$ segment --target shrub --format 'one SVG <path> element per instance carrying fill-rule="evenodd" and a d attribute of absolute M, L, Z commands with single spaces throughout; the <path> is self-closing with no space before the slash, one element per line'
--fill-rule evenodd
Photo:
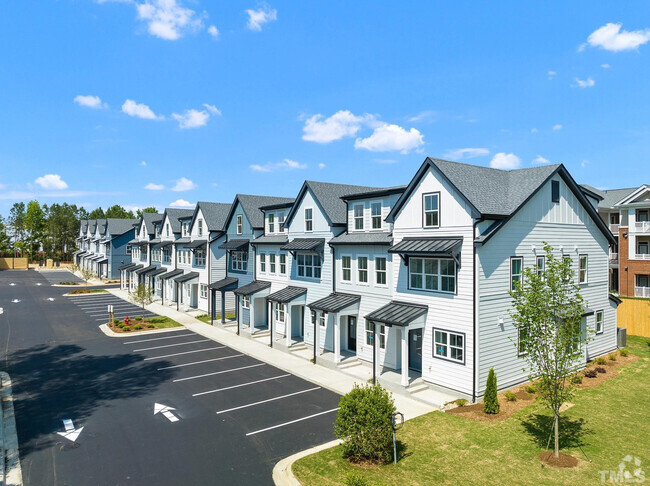
<path fill-rule="evenodd" d="M 573 384 L 578 385 L 576 384 L 581 384 L 583 380 L 583 377 L 579 374 L 576 373 L 570 377 L 570 382 Z"/>
<path fill-rule="evenodd" d="M 606 369 L 603 367 L 596 367 L 595 370 L 598 373 L 606 373 Z"/>
<path fill-rule="evenodd" d="M 142 328 L 143 327 L 139 324 L 137 324 L 132 328 L 135 330 L 141 330 Z"/>
<path fill-rule="evenodd" d="M 484 412 L 488 414 L 495 414 L 499 413 L 499 405 L 497 395 L 497 380 L 496 375 L 493 368 L 490 368 L 486 384 L 486 388 L 484 398 Z"/>
<path fill-rule="evenodd" d="M 159 316 L 155 317 L 152 317 L 147 320 L 152 323 L 162 323 L 166 322 L 167 318 L 163 316 Z"/>
<path fill-rule="evenodd" d="M 608 359 L 611 361 L 616 361 L 617 359 L 617 357 L 615 353 L 611 353 L 608 355 Z"/>
<path fill-rule="evenodd" d="M 459 407 L 464 407 L 469 402 L 465 399 L 460 398 L 462 399 L 456 399 L 455 404 Z"/>
<path fill-rule="evenodd" d="M 628 352 L 627 348 L 623 348 L 619 350 L 621 357 L 627 357 L 629 354 L 629 350 Z"/>
<path fill-rule="evenodd" d="M 588 369 L 590 370 L 585 370 L 583 373 L 585 377 L 590 378 L 594 378 L 597 376 L 597 372 L 593 369 Z"/>
<path fill-rule="evenodd" d="M 508 402 L 513 402 L 517 401 L 517 398 L 515 394 L 511 391 L 506 391 L 504 394 L 504 396 Z"/>
<path fill-rule="evenodd" d="M 603 365 L 606 364 L 606 359 L 603 357 L 599 357 L 595 359 L 595 363 L 599 365 Z"/>
<path fill-rule="evenodd" d="M 131 330 L 130 327 L 129 327 L 125 325 L 125 326 L 122 327 L 122 331 L 127 332 L 129 332 Z"/>
<path fill-rule="evenodd" d="M 535 394 L 537 390 L 535 386 L 533 385 L 528 385 L 525 387 L 525 391 L 530 394 Z"/>
<path fill-rule="evenodd" d="M 155 328 L 155 325 L 151 323 L 147 323 L 147 328 L 151 329 Z"/>
<path fill-rule="evenodd" d="M 352 471 L 347 474 L 345 481 L 345 486 L 370 486 L 373 484 L 362 475 L 356 472 Z"/>
<path fill-rule="evenodd" d="M 118 326 L 121 330 L 122 329 L 127 326 L 125 324 L 121 322 L 121 323 L 118 324 Z"/>
<path fill-rule="evenodd" d="M 343 441 L 342 446 L 344 456 L 353 461 L 368 460 L 379 462 L 388 462 L 392 457 L 392 414 L 396 411 L 391 394 L 379 385 L 369 385 L 359 386 L 355 385 L 351 391 L 341 397 L 334 427 L 334 432 L 337 438 Z"/>
<path fill-rule="evenodd" d="M 140 321 L 142 320 L 142 316 L 135 316 L 135 321 Z"/>

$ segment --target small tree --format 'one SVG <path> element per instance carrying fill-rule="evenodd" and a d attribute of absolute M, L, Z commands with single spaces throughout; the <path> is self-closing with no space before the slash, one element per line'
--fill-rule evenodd
<path fill-rule="evenodd" d="M 93 270 L 85 269 L 81 269 L 80 273 L 83 280 L 85 281 L 85 285 L 87 286 L 88 282 L 94 275 L 95 274 L 91 271 Z"/>
<path fill-rule="evenodd" d="M 488 414 L 499 414 L 500 407 L 497 396 L 497 381 L 496 374 L 493 368 L 490 368 L 486 384 L 486 388 L 484 396 L 484 412 Z"/>
<path fill-rule="evenodd" d="M 356 386 L 340 399 L 338 411 L 334 427 L 335 436 L 342 440 L 342 446 L 345 457 L 353 461 L 367 460 L 381 462 L 388 462 L 392 456 L 392 414 L 396 411 L 391 394 L 379 385 Z"/>
<path fill-rule="evenodd" d="M 135 291 L 130 293 L 130 299 L 135 303 L 142 306 L 143 310 L 146 305 L 153 303 L 153 290 L 150 286 L 140 283 L 135 290 Z"/>
<path fill-rule="evenodd" d="M 564 257 L 559 259 L 554 256 L 552 247 L 544 241 L 545 261 L 544 268 L 528 267 L 523 270 L 523 281 L 516 283 L 514 291 L 509 292 L 513 298 L 513 308 L 510 312 L 514 325 L 518 332 L 517 352 L 525 357 L 530 380 L 538 379 L 537 387 L 541 398 L 554 414 L 555 457 L 559 457 L 559 411 L 561 406 L 573 396 L 575 385 L 569 377 L 584 361 L 582 345 L 588 341 L 587 331 L 581 327 L 584 302 L 579 292 L 579 286 L 574 283 L 570 257 Z"/>

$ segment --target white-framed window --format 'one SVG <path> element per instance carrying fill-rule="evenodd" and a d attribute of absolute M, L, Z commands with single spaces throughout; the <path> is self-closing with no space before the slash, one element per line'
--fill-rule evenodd
<path fill-rule="evenodd" d="M 260 273 L 266 273 L 266 254 L 264 253 L 260 253 L 259 257 L 260 265 Z"/>
<path fill-rule="evenodd" d="M 368 257 L 364 256 L 357 256 L 358 283 L 368 283 Z"/>
<path fill-rule="evenodd" d="M 423 194 L 423 226 L 427 228 L 432 228 L 439 227 L 440 223 L 439 212 L 439 203 L 440 193 L 433 193 L 429 194 Z"/>
<path fill-rule="evenodd" d="M 203 221 L 204 220 L 200 219 L 198 221 L 198 236 L 203 236 Z"/>
<path fill-rule="evenodd" d="M 171 249 L 168 247 L 167 247 L 162 250 L 163 258 L 163 263 L 170 264 L 171 262 Z"/>
<path fill-rule="evenodd" d="M 595 330 L 596 334 L 600 334 L 604 332 L 604 311 L 600 310 L 595 313 Z"/>
<path fill-rule="evenodd" d="M 579 284 L 583 284 L 587 283 L 588 275 L 588 255 L 579 255 Z"/>
<path fill-rule="evenodd" d="M 236 234 L 240 235 L 243 234 L 243 215 L 240 214 L 236 216 Z"/>
<path fill-rule="evenodd" d="M 347 255 L 343 255 L 341 259 L 342 269 L 342 280 L 347 282 L 351 282 L 351 256 Z"/>
<path fill-rule="evenodd" d="M 379 348 L 381 349 L 385 349 L 386 347 L 386 326 L 382 324 L 383 325 L 379 325 L 379 330 L 378 334 L 379 340 Z"/>
<path fill-rule="evenodd" d="M 160 278 L 156 278 L 156 290 L 160 291 L 161 289 L 162 291 L 162 280 Z"/>
<path fill-rule="evenodd" d="M 305 226 L 305 231 L 308 232 L 312 232 L 313 230 L 313 209 L 311 208 L 305 208 L 304 212 Z"/>
<path fill-rule="evenodd" d="M 278 212 L 278 231 L 280 232 L 284 232 L 285 226 L 285 214 L 284 212 L 280 212 L 279 214 Z"/>
<path fill-rule="evenodd" d="M 201 248 L 195 250 L 194 255 L 194 259 L 196 267 L 197 266 L 205 266 L 206 254 L 206 253 L 205 249 Z"/>
<path fill-rule="evenodd" d="M 382 202 L 371 202 L 371 225 L 372 229 L 382 229 Z"/>
<path fill-rule="evenodd" d="M 353 207 L 354 230 L 364 230 L 364 204 L 356 204 Z"/>
<path fill-rule="evenodd" d="M 287 274 L 286 263 L 286 254 L 280 254 L 279 257 L 279 265 L 280 275 L 285 275 Z"/>
<path fill-rule="evenodd" d="M 250 296 L 242 296 L 242 302 L 241 304 L 243 309 L 250 309 Z"/>
<path fill-rule="evenodd" d="M 275 302 L 274 305 L 275 321 L 281 323 L 285 323 L 286 321 L 286 304 Z"/>
<path fill-rule="evenodd" d="M 205 284 L 200 284 L 200 297 L 203 299 L 207 299 L 208 295 L 208 286 Z"/>
<path fill-rule="evenodd" d="M 270 253 L 269 256 L 269 271 L 272 275 L 276 273 L 276 254 L 274 253 Z"/>
<path fill-rule="evenodd" d="M 386 266 L 387 260 L 385 257 L 375 257 L 375 283 L 378 285 L 385 286 L 387 283 L 387 270 Z"/>
<path fill-rule="evenodd" d="M 518 336 L 517 347 L 518 355 L 521 356 L 526 354 L 527 353 L 526 346 L 526 341 L 528 337 L 526 328 L 518 328 Z"/>
<path fill-rule="evenodd" d="M 321 276 L 321 260 L 319 255 L 311 254 L 297 254 L 297 276 L 301 277 L 320 278 Z"/>
<path fill-rule="evenodd" d="M 320 327 L 324 328 L 326 325 L 326 318 L 327 314 L 324 312 L 320 312 L 318 315 L 318 320 Z"/>
<path fill-rule="evenodd" d="M 437 357 L 454 361 L 464 363 L 464 356 L 465 338 L 464 334 L 447 331 L 438 329 L 434 329 L 434 357 Z"/>
<path fill-rule="evenodd" d="M 523 278 L 523 257 L 511 257 L 510 262 L 510 290 L 515 290 L 517 285 L 521 285 Z"/>
<path fill-rule="evenodd" d="M 188 223 L 184 223 L 186 222 L 182 223 L 182 235 L 183 237 L 187 237 L 188 235 Z"/>
<path fill-rule="evenodd" d="M 247 264 L 248 252 L 240 251 L 231 251 L 231 269 L 237 271 L 247 271 Z"/>
<path fill-rule="evenodd" d="M 372 346 L 373 341 L 373 337 L 374 323 L 370 321 L 366 320 L 365 326 L 366 344 L 367 345 Z"/>
<path fill-rule="evenodd" d="M 538 276 L 542 276 L 545 270 L 545 256 L 538 256 L 536 259 L 536 271 Z"/>
<path fill-rule="evenodd" d="M 311 325 L 313 326 L 316 324 L 317 320 L 317 314 L 315 310 L 311 310 L 310 312 L 311 318 Z"/>
<path fill-rule="evenodd" d="M 268 232 L 270 233 L 274 233 L 275 231 L 275 217 L 274 213 L 270 213 L 269 215 L 268 213 Z"/>
<path fill-rule="evenodd" d="M 456 291 L 456 271 L 455 262 L 451 259 L 417 258 L 409 258 L 409 285 L 411 289 L 431 291 L 436 291 L 452 293 Z"/>

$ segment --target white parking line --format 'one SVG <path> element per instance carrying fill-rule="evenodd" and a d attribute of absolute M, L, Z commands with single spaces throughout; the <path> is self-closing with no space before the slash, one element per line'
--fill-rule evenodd
<path fill-rule="evenodd" d="M 218 414 L 220 414 L 254 406 L 289 397 L 309 392 L 321 389 L 321 386 L 312 388 L 296 392 L 280 396 L 252 403 L 215 412 Z"/>
<path fill-rule="evenodd" d="M 148 317 L 155 316 L 157 315 L 147 311 L 139 313 L 135 311 L 131 312 L 132 311 L 121 309 L 123 310 L 118 310 L 113 313 L 120 316 L 130 314 L 134 316 L 139 316 Z M 85 311 L 90 317 L 94 317 L 103 316 L 107 314 L 107 312 Z"/>
<path fill-rule="evenodd" d="M 209 339 L 200 339 L 202 340 L 191 341 L 182 343 L 178 343 L 166 345 L 158 346 L 154 347 L 137 349 L 133 350 L 133 352 L 138 352 L 151 350 L 164 348 L 191 344 L 209 341 Z"/>
<path fill-rule="evenodd" d="M 105 307 L 108 305 L 112 305 L 115 307 L 137 307 L 133 304 L 125 303 L 117 303 L 113 304 L 109 302 L 105 303 L 89 304 L 77 304 L 77 306 L 83 309 L 88 308 Z"/>
<path fill-rule="evenodd" d="M 203 349 L 177 353 L 173 354 L 154 357 L 144 358 L 145 361 L 150 360 L 159 359 L 177 356 L 181 355 L 194 353 L 219 349 L 225 348 L 227 346 L 216 346 L 218 347 L 207 348 Z"/>
<path fill-rule="evenodd" d="M 196 379 L 211 376 L 237 371 L 245 369 L 257 367 L 266 365 L 266 363 L 257 363 L 259 364 L 250 365 L 232 369 L 215 372 L 208 373 L 200 375 L 178 379 L 173 380 L 173 382 L 179 382 Z"/>
<path fill-rule="evenodd" d="M 158 370 L 162 370 L 171 369 L 188 366 L 199 364 L 202 364 L 208 362 L 218 361 L 232 358 L 244 356 L 244 354 L 237 354 L 223 357 L 204 360 L 176 365 L 166 367 L 158 368 Z"/>
<path fill-rule="evenodd" d="M 296 423 L 302 421 L 326 414 L 337 411 L 339 409 L 338 407 L 333 409 L 315 414 L 305 417 L 280 424 L 263 429 L 252 432 L 247 433 L 246 436 L 249 436 L 264 432 L 278 428 Z"/>
<path fill-rule="evenodd" d="M 189 334 L 179 335 L 170 336 L 154 338 L 141 340 L 131 341 L 125 342 L 122 344 L 133 344 L 151 341 L 176 338 L 183 337 L 191 336 L 195 336 L 194 332 Z"/>
<path fill-rule="evenodd" d="M 292 374 L 285 374 L 269 378 L 258 380 L 237 385 L 207 391 L 194 394 L 191 396 L 199 396 L 219 392 L 236 388 L 255 384 L 272 380 L 286 377 Z"/>

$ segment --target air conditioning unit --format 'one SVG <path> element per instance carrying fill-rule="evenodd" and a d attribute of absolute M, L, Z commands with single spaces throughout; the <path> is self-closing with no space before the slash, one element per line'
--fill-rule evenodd
<path fill-rule="evenodd" d="M 617 347 L 620 348 L 626 347 L 626 328 L 617 327 Z"/>

